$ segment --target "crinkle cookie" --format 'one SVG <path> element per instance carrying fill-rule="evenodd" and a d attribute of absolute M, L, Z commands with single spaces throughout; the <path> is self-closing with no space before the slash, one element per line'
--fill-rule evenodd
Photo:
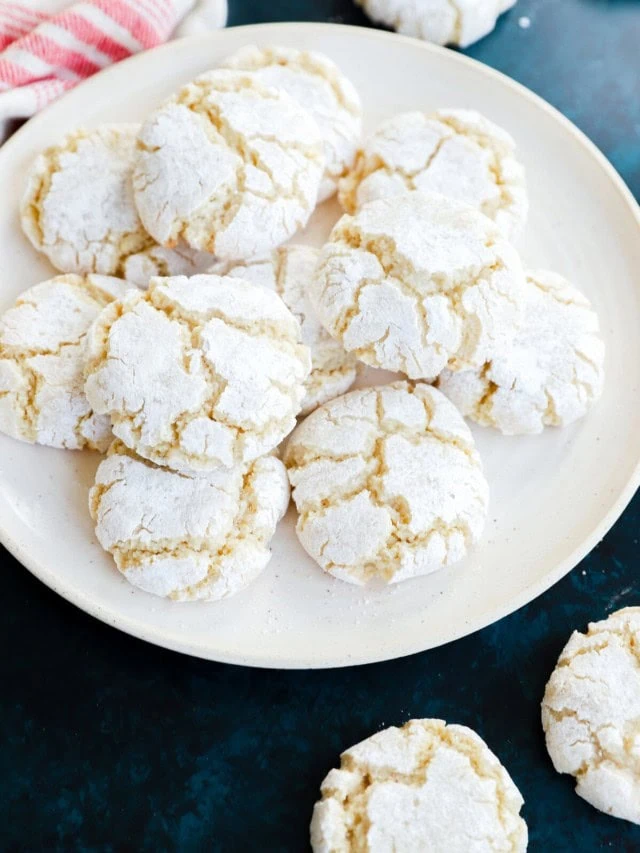
<path fill-rule="evenodd" d="M 312 370 L 305 383 L 305 395 L 300 413 L 305 416 L 319 405 L 346 392 L 350 388 L 357 376 L 357 364 L 355 358 L 344 351 L 343 347 L 326 332 L 318 320 L 308 298 L 308 287 L 314 275 L 319 256 L 319 250 L 309 246 L 293 245 L 275 250 L 269 258 L 240 264 L 226 269 L 226 274 L 256 283 L 276 291 L 300 323 L 303 343 L 311 349 Z"/>
<path fill-rule="evenodd" d="M 95 275 L 81 276 L 71 274 L 61 275 L 33 286 L 20 295 L 13 306 L 0 317 L 0 431 L 23 441 L 70 449 L 90 448 L 105 451 L 112 439 L 110 419 L 93 411 L 84 393 L 84 346 L 88 329 L 103 307 L 126 292 L 128 285 L 119 279 Z"/>
<path fill-rule="evenodd" d="M 319 191 L 318 201 L 323 201 L 336 191 L 338 179 L 351 167 L 362 130 L 362 107 L 359 95 L 351 82 L 330 59 L 320 52 L 304 51 L 286 47 L 260 47 L 249 45 L 236 52 L 223 64 L 228 67 L 253 72 L 262 83 L 284 90 L 304 108 L 308 110 L 317 123 L 322 136 L 325 160 L 325 171 Z"/>
<path fill-rule="evenodd" d="M 484 741 L 472 729 L 435 719 L 414 719 L 402 726 L 384 729 L 342 753 L 340 768 L 331 770 L 322 783 L 321 798 L 315 805 L 311 825 L 311 842 L 314 853 L 426 853 L 521 853 L 527 849 L 527 825 L 520 815 L 523 798 L 506 770 Z"/>
<path fill-rule="evenodd" d="M 153 240 L 144 229 L 135 207 L 131 182 L 137 125 L 129 124 L 102 125 L 94 130 L 77 130 L 67 136 L 61 143 L 46 150 L 36 160 L 29 174 L 21 208 L 22 229 L 36 249 L 45 254 L 52 264 L 63 272 L 121 275 L 126 257 L 153 244 Z"/>
<path fill-rule="evenodd" d="M 104 549 L 112 554 L 119 569 L 130 583 L 148 592 L 178 600 L 216 600 L 238 592 L 258 576 L 270 559 L 269 543 L 288 504 L 289 492 L 284 465 L 274 456 L 265 456 L 248 465 L 202 473 L 177 473 L 138 457 L 116 440 L 98 469 L 89 500 L 91 514 L 96 523 L 97 538 Z"/>
<path fill-rule="evenodd" d="M 309 349 L 300 343 L 300 327 L 277 294 L 245 281 L 209 275 L 191 277 L 155 278 L 146 292 L 131 292 L 102 312 L 88 336 L 86 393 L 95 410 L 112 417 L 114 434 L 144 458 L 177 469 L 209 470 L 248 462 L 272 450 L 292 430 L 304 396 L 304 382 L 310 370 Z"/>
<path fill-rule="evenodd" d="M 373 20 L 395 29 L 397 32 L 438 44 L 450 44 L 466 47 L 490 33 L 494 29 L 498 17 L 514 5 L 517 0 L 355 0 Z"/>
<path fill-rule="evenodd" d="M 321 135 L 315 120 L 285 92 L 265 85 L 249 72 L 220 69 L 204 74 L 180 89 L 176 95 L 148 117 L 140 129 L 134 177 L 135 200 L 144 226 L 159 244 L 173 248 L 181 239 L 191 248 L 209 252 L 224 260 L 242 260 L 269 252 L 305 225 L 314 208 L 324 167 Z"/>
<path fill-rule="evenodd" d="M 524 275 L 517 251 L 507 242 L 497 225 L 469 205 L 435 194 L 412 193 L 368 203 L 353 216 L 346 215 L 338 222 L 322 252 L 319 268 L 311 289 L 311 299 L 325 328 L 350 352 L 369 365 L 405 373 L 408 377 L 434 379 L 446 365 L 458 369 L 483 365 L 489 352 L 506 347 L 510 342 L 523 305 Z"/>
<path fill-rule="evenodd" d="M 367 202 L 416 190 L 434 192 L 468 203 L 495 221 L 509 238 L 514 239 L 523 230 L 528 210 L 528 201 L 524 169 L 515 156 L 515 143 L 508 133 L 474 110 L 439 110 L 433 113 L 409 112 L 398 115 L 383 123 L 367 140 L 357 155 L 353 170 L 340 182 L 340 203 L 349 214 Z"/>
<path fill-rule="evenodd" d="M 191 249 L 185 246 L 181 246 L 171 249 L 155 244 L 149 248 L 138 253 L 131 255 L 124 263 L 123 272 L 125 279 L 141 287 L 147 287 L 151 278 L 160 276 L 167 277 L 182 275 L 190 276 L 206 272 L 210 269 L 215 260 L 211 254 Z"/>
<path fill-rule="evenodd" d="M 323 569 L 343 580 L 360 585 L 374 579 L 392 583 L 427 574 L 459 561 L 482 535 L 487 511 L 488 487 L 470 430 L 453 405 L 437 390 L 423 383 L 397 382 L 387 386 L 352 391 L 323 405 L 298 426 L 288 441 L 284 457 L 299 514 L 297 533 L 304 548 Z"/>
<path fill-rule="evenodd" d="M 574 632 L 563 650 L 547 685 L 542 705 L 542 724 L 545 732 L 547 748 L 556 771 L 573 775 L 576 779 L 576 792 L 594 807 L 608 814 L 640 824 L 640 607 L 627 607 L 612 614 L 605 620 L 590 624 L 586 634 Z"/>
<path fill-rule="evenodd" d="M 476 370 L 453 373 L 445 370 L 438 379 L 438 385 L 464 415 L 484 426 L 491 426 L 508 435 L 542 432 L 545 426 L 566 426 L 586 414 L 602 393 L 604 378 L 604 344 L 599 334 L 598 318 L 588 299 L 558 274 L 544 270 L 527 273 L 527 296 L 522 324 L 510 350 L 496 348 L 482 367 Z"/>

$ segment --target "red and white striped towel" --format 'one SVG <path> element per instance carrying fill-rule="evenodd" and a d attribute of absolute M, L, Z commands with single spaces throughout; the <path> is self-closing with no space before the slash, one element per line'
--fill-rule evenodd
<path fill-rule="evenodd" d="M 8 120 L 30 116 L 85 78 L 108 65 L 132 54 L 160 44 L 169 38 L 224 26 L 227 15 L 227 0 L 99 0 L 21 0 L 17 2 L 0 0 L 0 142 Z"/>

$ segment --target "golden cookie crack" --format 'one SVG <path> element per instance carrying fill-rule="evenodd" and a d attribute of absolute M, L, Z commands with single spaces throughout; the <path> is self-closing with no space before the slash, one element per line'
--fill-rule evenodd
<path fill-rule="evenodd" d="M 137 568 L 158 558 L 178 560 L 202 555 L 206 557 L 208 566 L 206 575 L 196 583 L 180 590 L 174 591 L 167 597 L 178 600 L 198 599 L 209 586 L 223 578 L 222 562 L 236 552 L 241 543 L 250 543 L 257 549 L 266 551 L 273 531 L 270 526 L 255 527 L 255 516 L 260 509 L 255 488 L 256 465 L 254 464 L 243 475 L 241 488 L 237 498 L 238 508 L 226 531 L 216 539 L 154 539 L 152 543 L 141 544 L 136 538 L 120 542 L 111 549 L 118 568 L 126 575 L 128 569 Z M 224 493 L 229 494 L 225 489 L 218 489 Z"/>
<path fill-rule="evenodd" d="M 183 410 L 164 426 L 168 436 L 149 444 L 142 439 L 148 420 L 144 402 L 135 409 L 110 412 L 116 433 L 123 436 L 123 425 L 141 455 L 151 460 L 179 467 L 185 464 L 197 469 L 211 467 L 210 437 L 204 436 L 204 449 L 193 450 L 183 446 L 184 433 L 192 422 L 204 418 L 225 428 L 229 434 L 229 445 L 226 449 L 236 465 L 244 460 L 247 450 L 258 442 L 273 447 L 291 429 L 294 412 L 299 409 L 300 398 L 304 390 L 302 382 L 289 384 L 271 376 L 265 377 L 269 384 L 290 401 L 287 410 L 280 416 L 273 416 L 263 423 L 247 422 L 222 410 L 219 402 L 233 381 L 220 373 L 204 351 L 202 336 L 209 321 L 217 320 L 251 338 L 263 337 L 278 352 L 294 361 L 302 360 L 305 348 L 298 343 L 292 328 L 266 320 L 244 321 L 212 307 L 202 311 L 186 308 L 162 290 L 162 279 L 156 279 L 149 291 L 137 294 L 129 301 L 116 303 L 101 314 L 101 323 L 94 328 L 93 356 L 87 360 L 86 376 L 92 376 L 106 368 L 110 360 L 119 360 L 110 354 L 109 337 L 114 324 L 128 313 L 134 313 L 141 301 L 181 329 L 180 358 L 185 375 L 192 376 L 199 372 L 206 385 L 206 396 L 202 403 Z"/>
<path fill-rule="evenodd" d="M 487 760 L 478 745 L 460 733 L 454 733 L 444 724 L 437 725 L 437 721 L 429 721 L 429 742 L 415 755 L 415 770 L 402 772 L 391 767 L 385 768 L 378 766 L 374 769 L 348 752 L 341 756 L 341 770 L 357 776 L 358 782 L 345 796 L 329 785 L 323 785 L 323 799 L 332 798 L 338 802 L 345 818 L 349 850 L 359 853 L 366 853 L 369 849 L 367 837 L 371 824 L 367 811 L 369 797 L 377 785 L 391 783 L 420 788 L 426 784 L 430 765 L 440 748 L 445 747 L 463 755 L 468 761 L 475 775 L 482 780 L 489 780 L 494 783 L 497 817 L 512 851 L 520 850 L 521 828 L 518 821 L 514 821 L 515 810 L 509 799 L 506 788 L 504 771 L 500 763 Z M 492 836 L 466 836 L 471 839 L 492 843 Z M 399 730 L 406 737 L 406 727 Z"/>
<path fill-rule="evenodd" d="M 437 115 L 435 119 L 450 128 L 457 134 L 472 141 L 480 148 L 490 155 L 488 166 L 489 171 L 500 194 L 500 200 L 497 208 L 494 201 L 484 201 L 481 206 L 482 212 L 494 219 L 498 209 L 507 210 L 514 202 L 513 187 L 511 182 L 506 179 L 504 165 L 506 159 L 515 164 L 515 158 L 511 152 L 507 153 L 498 151 L 496 143 L 490 135 L 486 135 L 457 121 L 455 117 L 450 115 Z"/>
<path fill-rule="evenodd" d="M 117 231 L 107 228 L 100 240 L 90 240 L 82 230 L 77 232 L 73 239 L 82 245 L 72 244 L 58 233 L 53 242 L 45 240 L 43 221 L 45 201 L 56 180 L 56 176 L 71 166 L 62 162 L 63 155 L 79 156 L 82 142 L 88 142 L 94 136 L 99 137 L 102 144 L 109 145 L 104 137 L 113 142 L 118 140 L 118 130 L 109 127 L 93 132 L 82 129 L 69 134 L 61 144 L 45 150 L 40 156 L 33 176 L 34 184 L 22 204 L 21 210 L 23 225 L 34 246 L 49 255 L 55 247 L 66 246 L 75 253 L 74 267 L 78 270 L 87 273 L 105 272 L 122 276 L 124 263 L 128 256 L 154 245 L 154 241 L 144 230 L 141 224 L 131 230 Z M 107 270 L 101 269 L 100 255 L 106 245 L 111 246 L 117 254 L 117 262 Z M 61 265 L 50 258 L 56 267 Z M 87 264 L 87 253 L 91 262 Z"/>
<path fill-rule="evenodd" d="M 411 529 L 411 516 L 408 505 L 402 497 L 389 498 L 384 495 L 384 477 L 389 471 L 386 456 L 386 442 L 399 436 L 406 442 L 418 447 L 425 443 L 435 441 L 462 453 L 473 469 L 480 469 L 479 457 L 472 444 L 457 436 L 450 435 L 431 428 L 434 412 L 425 395 L 416 392 L 416 387 L 406 383 L 410 393 L 419 397 L 425 410 L 427 426 L 419 432 L 387 416 L 384 409 L 383 392 L 376 392 L 376 424 L 365 418 L 353 418 L 354 422 L 361 421 L 374 427 L 366 437 L 366 444 L 357 452 L 341 454 L 295 442 L 288 447 L 285 458 L 294 486 L 294 499 L 296 495 L 295 485 L 308 465 L 321 461 L 329 461 L 338 464 L 360 459 L 364 462 L 363 468 L 340 486 L 334 484 L 329 497 L 311 496 L 297 502 L 299 515 L 298 530 L 302 533 L 310 522 L 314 522 L 332 512 L 337 506 L 347 504 L 365 493 L 373 505 L 386 511 L 392 528 L 385 543 L 378 549 L 376 557 L 359 566 L 345 566 L 330 560 L 323 561 L 323 567 L 330 571 L 337 568 L 344 568 L 364 581 L 381 576 L 390 581 L 398 566 L 400 557 L 406 550 L 426 547 L 434 536 L 440 536 L 447 551 L 451 537 L 461 535 L 468 549 L 474 539 L 470 524 L 463 518 L 458 518 L 453 524 L 436 517 L 431 521 L 428 530 L 415 533 Z M 326 539 L 319 549 L 319 557 L 323 558 L 330 539 Z M 484 500 L 478 496 L 477 503 L 480 510 L 484 507 Z M 325 408 L 323 415 L 328 416 L 329 412 Z M 381 564 L 383 554 L 385 566 Z"/>
<path fill-rule="evenodd" d="M 7 390 L 0 395 L 12 398 L 13 407 L 20 412 L 21 434 L 24 441 L 38 442 L 38 423 L 41 413 L 38 403 L 39 394 L 48 385 L 42 373 L 29 363 L 34 358 L 58 357 L 65 349 L 78 347 L 78 341 L 62 342 L 54 349 L 28 350 L 0 345 L 0 358 L 12 362 L 20 371 L 24 385 L 21 390 Z M 79 448 L 86 447 L 90 449 L 96 449 L 93 442 L 81 434 L 82 424 L 95 416 L 90 408 L 73 426 L 73 431 L 77 438 Z M 63 446 L 69 445 L 68 440 Z"/>
<path fill-rule="evenodd" d="M 40 165 L 38 169 L 36 184 L 32 192 L 28 195 L 23 203 L 22 210 L 23 215 L 32 228 L 32 240 L 37 244 L 44 245 L 44 235 L 41 222 L 42 216 L 42 204 L 49 191 L 54 175 L 61 170 L 60 155 L 62 150 L 60 146 L 52 146 L 44 151 L 40 156 Z M 77 153 L 79 143 L 82 139 L 86 139 L 88 135 L 86 131 L 79 130 L 65 140 L 65 150 L 70 153 Z"/>
<path fill-rule="evenodd" d="M 448 5 L 454 13 L 454 20 L 451 35 L 448 40 L 450 43 L 457 44 L 460 42 L 462 27 L 462 13 L 457 4 L 452 0 L 446 0 Z"/>
<path fill-rule="evenodd" d="M 234 191 L 240 197 L 237 207 L 242 203 L 242 197 L 246 194 L 272 201 L 281 200 L 296 200 L 303 210 L 308 207 L 308 201 L 299 188 L 298 181 L 299 166 L 295 171 L 293 192 L 289 192 L 279 184 L 277 177 L 251 144 L 254 140 L 275 145 L 286 153 L 296 151 L 311 160 L 321 159 L 316 146 L 310 146 L 292 141 L 285 144 L 275 135 L 250 135 L 242 134 L 234 128 L 223 114 L 221 106 L 208 100 L 206 96 L 210 89 L 205 82 L 196 81 L 177 96 L 175 103 L 185 106 L 192 112 L 204 116 L 226 144 L 238 155 L 242 164 L 237 172 L 237 186 Z M 250 165 L 261 170 L 267 175 L 276 191 L 271 194 L 262 194 L 253 189 L 249 190 L 246 185 L 246 168 Z M 236 78 L 236 87 L 226 89 L 219 83 L 213 92 L 224 91 L 238 92 L 243 90 L 256 91 L 256 84 L 250 82 L 248 78 Z M 277 101 L 281 97 L 274 90 L 273 94 L 267 87 L 258 87 L 261 97 Z M 231 214 L 227 210 L 227 218 Z"/>
<path fill-rule="evenodd" d="M 571 706 L 571 689 L 565 686 L 561 690 L 569 690 L 569 699 L 565 699 L 559 707 L 554 700 L 558 689 L 552 674 L 542 703 L 543 719 L 545 714 L 555 723 L 561 723 L 568 718 L 572 718 L 585 729 L 587 740 L 582 739 L 574 742 L 591 745 L 595 756 L 585 758 L 577 770 L 570 770 L 571 774 L 580 779 L 606 763 L 616 767 L 619 771 L 640 774 L 640 761 L 635 754 L 634 738 L 640 735 L 640 717 L 626 720 L 623 732 L 611 722 L 596 727 L 590 718 L 581 715 L 577 709 Z M 606 678 L 595 678 L 584 672 L 577 673 L 573 667 L 574 661 L 591 656 L 597 656 L 611 648 L 614 637 L 619 641 L 619 648 L 630 657 L 635 668 L 640 669 L 640 652 L 637 641 L 636 631 L 627 623 L 619 627 L 604 628 L 599 625 L 590 625 L 586 635 L 578 635 L 576 640 L 581 642 L 602 636 L 601 642 L 576 646 L 563 651 L 556 666 L 556 671 L 563 670 L 565 680 L 569 674 L 572 681 L 608 685 Z M 601 733 L 610 729 L 620 733 L 624 747 L 624 762 L 601 741 Z M 550 726 L 548 722 L 543 725 L 548 736 Z M 588 668 L 588 664 L 582 663 L 582 669 Z"/>
<path fill-rule="evenodd" d="M 268 339 L 270 344 L 294 359 L 300 346 L 295 339 L 283 339 L 284 330 L 274 324 L 255 322 L 243 322 L 237 318 L 231 317 L 219 311 L 209 310 L 205 313 L 200 314 L 194 311 L 188 312 L 176 303 L 166 299 L 157 287 L 148 292 L 148 302 L 172 320 L 181 324 L 188 332 L 191 338 L 191 352 L 184 352 L 185 358 L 190 358 L 201 349 L 201 335 L 208 321 L 214 318 L 244 333 L 256 338 L 255 327 L 259 334 Z M 207 401 L 210 418 L 219 422 L 236 432 L 236 440 L 242 444 L 242 437 L 248 427 L 230 419 L 217 408 L 220 399 L 229 385 L 229 381 L 216 372 L 214 365 L 204 356 L 200 361 L 200 365 L 207 375 L 209 388 L 211 393 Z M 252 423 L 250 427 L 253 436 L 267 435 L 285 429 L 289 422 L 289 417 L 285 417 L 277 422 L 272 421 L 261 431 Z M 180 436 L 188 423 L 202 414 L 198 412 L 185 412 L 174 424 L 174 438 Z M 269 377 L 270 384 L 291 400 L 292 406 L 297 404 L 296 390 L 280 382 L 273 377 Z M 233 453 L 239 458 L 243 457 L 241 450 Z M 199 458 L 191 454 L 184 454 L 192 459 Z"/>
<path fill-rule="evenodd" d="M 348 113 L 354 118 L 359 118 L 359 111 L 356 105 L 350 102 L 345 96 L 338 72 L 330 66 L 317 61 L 305 51 L 298 51 L 295 57 L 278 55 L 278 52 L 266 48 L 252 54 L 250 62 L 243 57 L 242 68 L 253 71 L 265 69 L 277 65 L 304 73 L 314 78 L 319 77 L 330 86 L 336 101 L 340 108 Z"/>
<path fill-rule="evenodd" d="M 241 332 L 256 337 L 265 337 L 270 344 L 290 355 L 300 346 L 297 335 L 292 334 L 290 329 L 274 320 L 262 319 L 258 318 L 245 320 L 222 311 L 208 306 L 201 311 L 194 307 L 185 308 L 159 287 L 155 287 L 147 293 L 147 301 L 157 310 L 165 314 L 169 319 L 177 321 L 191 332 L 201 331 L 209 320 L 216 319 Z"/>
<path fill-rule="evenodd" d="M 379 154 L 370 154 L 364 149 L 358 150 L 354 164 L 340 185 L 339 197 L 341 205 L 347 213 L 354 214 L 357 209 L 357 192 L 361 183 L 375 173 L 382 171 L 389 175 L 396 175 L 401 178 L 407 190 L 412 191 L 416 190 L 415 179 L 429 168 L 441 150 L 445 142 L 451 136 L 447 135 L 440 138 L 421 165 L 413 169 L 404 168 L 401 164 L 389 165 Z"/>
<path fill-rule="evenodd" d="M 364 235 L 353 220 L 337 227 L 334 237 L 353 250 L 364 251 L 375 257 L 383 272 L 383 276 L 378 279 L 364 278 L 358 283 L 351 306 L 343 311 L 334 325 L 337 334 L 342 337 L 354 319 L 360 314 L 359 301 L 366 288 L 392 281 L 394 286 L 412 299 L 414 307 L 420 319 L 421 346 L 426 350 L 433 350 L 438 356 L 444 352 L 440 342 L 428 339 L 431 326 L 424 298 L 435 295 L 444 296 L 448 301 L 451 310 L 461 322 L 461 339 L 456 353 L 449 353 L 450 358 L 473 351 L 482 333 L 476 314 L 470 312 L 464 304 L 464 297 L 473 287 L 489 308 L 485 295 L 478 286 L 485 281 L 491 288 L 491 279 L 494 274 L 504 268 L 504 262 L 498 254 L 492 262 L 478 268 L 462 269 L 453 277 L 431 275 L 427 282 L 416 276 L 410 263 L 399 251 L 395 240 L 385 235 Z M 358 348 L 355 352 L 360 359 L 375 364 L 375 348 L 381 341 L 372 341 L 366 348 Z M 514 307 L 519 307 L 519 302 L 509 292 L 492 288 L 498 297 L 505 300 Z M 485 248 L 490 249 L 495 245 L 493 238 L 486 238 Z M 388 328 L 383 337 L 389 334 Z M 404 355 L 405 368 L 407 359 Z"/>

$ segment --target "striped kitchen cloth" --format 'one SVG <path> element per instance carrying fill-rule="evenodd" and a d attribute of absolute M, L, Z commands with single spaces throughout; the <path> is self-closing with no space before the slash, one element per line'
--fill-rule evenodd
<path fill-rule="evenodd" d="M 162 43 L 170 37 L 186 35 L 225 26 L 227 16 L 227 0 L 80 0 L 22 0 L 15 2 L 0 1 L 0 142 L 11 119 L 29 117 L 82 80 L 108 65 L 130 55 Z"/>

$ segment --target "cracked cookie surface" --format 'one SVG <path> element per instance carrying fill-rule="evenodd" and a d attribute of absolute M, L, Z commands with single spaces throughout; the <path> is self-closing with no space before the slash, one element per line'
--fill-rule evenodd
<path fill-rule="evenodd" d="M 584 416 L 601 395 L 604 381 L 604 343 L 600 336 L 598 318 L 588 299 L 558 274 L 544 270 L 527 272 L 527 293 L 521 326 L 510 349 L 497 349 L 478 370 L 453 373 L 445 370 L 438 379 L 438 385 L 464 415 L 484 426 L 491 426 L 509 435 L 541 432 L 545 426 L 566 426 Z"/>
<path fill-rule="evenodd" d="M 249 72 L 220 69 L 204 74 L 180 89 L 175 96 L 148 117 L 139 132 L 133 182 L 136 204 L 144 226 L 159 244 L 172 248 L 182 241 L 193 249 L 209 252 L 224 260 L 241 260 L 268 253 L 305 225 L 314 208 L 324 167 L 321 134 L 314 119 L 285 92 L 265 85 Z"/>
<path fill-rule="evenodd" d="M 257 577 L 270 559 L 269 543 L 288 504 L 289 489 L 284 465 L 274 456 L 262 457 L 248 465 L 202 473 L 178 473 L 141 459 L 116 439 L 98 470 L 89 499 L 90 512 L 96 524 L 96 535 L 103 548 L 112 554 L 119 569 L 130 583 L 148 592 L 176 600 L 216 600 L 236 593 Z"/>
<path fill-rule="evenodd" d="M 461 560 L 483 532 L 488 502 L 488 487 L 470 431 L 453 405 L 437 390 L 423 383 L 397 382 L 387 386 L 352 391 L 323 405 L 298 426 L 288 441 L 284 456 L 299 516 L 296 532 L 304 548 L 321 567 L 337 578 L 359 585 L 375 580 L 390 584 L 430 573 Z"/>
<path fill-rule="evenodd" d="M 589 624 L 586 634 L 575 631 L 562 652 L 547 685 L 542 705 L 542 721 L 548 751 L 556 771 L 573 775 L 576 779 L 576 792 L 594 807 L 613 816 L 640 824 L 640 607 L 628 607 L 613 613 L 605 620 Z"/>
<path fill-rule="evenodd" d="M 527 825 L 519 814 L 524 800 L 506 770 L 484 741 L 472 729 L 435 719 L 414 719 L 402 726 L 384 729 L 342 753 L 340 768 L 331 770 L 322 783 L 321 798 L 315 805 L 311 825 L 311 842 L 314 853 L 420 853 L 425 850 L 431 853 L 521 853 L 527 849 Z"/>
<path fill-rule="evenodd" d="M 153 277 L 171 277 L 181 275 L 190 276 L 207 272 L 216 260 L 211 254 L 191 249 L 185 246 L 181 246 L 174 248 L 168 248 L 155 244 L 149 248 L 128 257 L 123 266 L 123 274 L 126 279 L 142 288 L 146 288 Z"/>
<path fill-rule="evenodd" d="M 392 28 L 400 33 L 438 44 L 450 44 L 465 47 L 484 37 L 494 29 L 498 17 L 514 5 L 517 0 L 355 0 L 373 20 Z"/>
<path fill-rule="evenodd" d="M 95 275 L 82 276 L 70 274 L 58 276 L 29 288 L 18 297 L 14 305 L 0 317 L 0 431 L 20 440 L 61 448 L 106 450 L 112 438 L 110 418 L 94 413 L 84 393 L 85 339 L 91 324 L 108 303 L 124 295 L 129 285 L 117 278 Z"/>
<path fill-rule="evenodd" d="M 298 50 L 293 48 L 273 46 L 261 48 L 254 45 L 249 45 L 239 50 L 223 63 L 226 67 L 251 72 L 264 84 L 283 89 L 311 114 L 318 126 L 322 137 L 325 160 L 325 170 L 319 190 L 318 202 L 324 201 L 336 191 L 339 178 L 351 167 L 362 130 L 362 107 L 359 95 L 351 82 L 329 58 L 319 52 Z"/>
<path fill-rule="evenodd" d="M 111 416 L 114 434 L 141 456 L 171 468 L 206 470 L 248 462 L 272 450 L 293 428 L 304 394 L 304 382 L 310 370 L 309 349 L 300 343 L 300 328 L 294 317 L 277 294 L 245 281 L 212 275 L 152 279 L 147 292 L 132 292 L 103 311 L 91 329 L 88 339 L 85 391 L 95 410 Z"/>
<path fill-rule="evenodd" d="M 340 202 L 346 212 L 353 213 L 367 202 L 416 190 L 438 193 L 470 204 L 496 222 L 511 240 L 523 230 L 528 210 L 528 200 L 523 167 L 515 157 L 515 143 L 508 133 L 474 110 L 437 110 L 430 114 L 415 111 L 400 114 L 386 121 L 367 139 L 357 155 L 353 169 L 340 182 Z"/>
<path fill-rule="evenodd" d="M 447 366 L 458 369 L 483 365 L 490 351 L 508 346 L 521 313 L 525 279 L 519 256 L 495 223 L 467 204 L 435 194 L 411 193 L 368 203 L 353 216 L 346 215 L 337 223 L 321 253 L 320 264 L 309 295 L 324 327 L 350 352 L 369 365 L 402 372 L 412 379 L 433 379 Z"/>
<path fill-rule="evenodd" d="M 318 262 L 320 251 L 310 246 L 292 245 L 275 250 L 268 258 L 234 265 L 217 265 L 227 275 L 244 279 L 269 288 L 280 296 L 299 322 L 301 329 L 302 343 L 310 348 L 313 369 L 305 382 L 305 396 L 302 403 L 301 415 L 306 415 L 323 403 L 346 392 L 355 381 L 357 374 L 357 363 L 354 356 L 347 354 L 339 342 L 333 339 L 321 325 L 309 301 L 308 290 Z"/>
<path fill-rule="evenodd" d="M 46 150 L 37 158 L 28 176 L 26 189 L 21 204 L 21 219 L 23 230 L 36 249 L 44 254 L 57 269 L 69 273 L 97 273 L 107 275 L 122 275 L 124 262 L 128 256 L 144 249 L 154 243 L 143 227 L 134 204 L 132 175 L 135 141 L 138 125 L 130 124 L 102 125 L 94 130 L 77 130 L 67 136 L 61 143 Z"/>

